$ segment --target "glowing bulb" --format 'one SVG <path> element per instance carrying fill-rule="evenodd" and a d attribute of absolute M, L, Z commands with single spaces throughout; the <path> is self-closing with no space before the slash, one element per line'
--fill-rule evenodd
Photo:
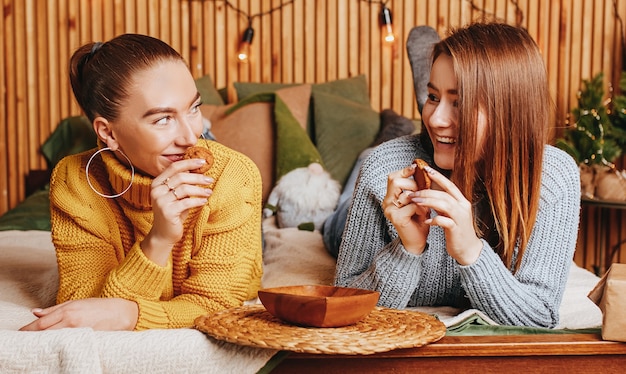
<path fill-rule="evenodd" d="M 249 26 L 244 32 L 237 56 L 239 61 L 243 63 L 247 63 L 249 61 L 251 45 L 254 34 L 254 30 Z"/>
<path fill-rule="evenodd" d="M 382 34 L 383 40 L 387 43 L 393 43 L 396 39 L 395 35 L 393 31 L 392 16 L 390 9 L 385 6 L 383 6 L 380 14 Z"/>

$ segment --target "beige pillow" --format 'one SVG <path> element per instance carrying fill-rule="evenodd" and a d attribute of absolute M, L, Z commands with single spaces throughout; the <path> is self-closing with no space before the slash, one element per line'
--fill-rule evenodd
<path fill-rule="evenodd" d="M 263 192 L 263 203 L 264 205 L 274 184 L 275 146 L 274 147 L 275 132 L 273 121 L 273 103 L 257 102 L 247 105 L 226 116 L 225 111 L 233 105 L 218 106 L 212 105 L 201 105 L 201 111 L 203 116 L 211 121 L 211 130 L 218 142 L 244 154 L 250 158 L 258 167 L 262 178 Z"/>

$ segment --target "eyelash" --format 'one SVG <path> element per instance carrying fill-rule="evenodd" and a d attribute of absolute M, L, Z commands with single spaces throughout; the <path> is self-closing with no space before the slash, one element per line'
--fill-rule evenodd
<path fill-rule="evenodd" d="M 154 125 L 161 126 L 165 126 L 168 124 L 166 123 L 161 123 L 164 119 L 168 122 L 173 119 L 173 117 L 168 115 L 169 116 L 162 117 L 154 121 Z M 196 115 L 201 112 L 199 107 L 203 104 L 200 100 L 198 103 L 192 106 L 190 113 L 192 115 Z"/>
<path fill-rule="evenodd" d="M 427 98 L 429 101 L 438 102 L 440 101 L 438 97 L 434 94 L 429 94 L 428 93 Z M 458 99 L 453 102 L 453 106 L 456 107 L 460 106 L 459 105 Z"/>

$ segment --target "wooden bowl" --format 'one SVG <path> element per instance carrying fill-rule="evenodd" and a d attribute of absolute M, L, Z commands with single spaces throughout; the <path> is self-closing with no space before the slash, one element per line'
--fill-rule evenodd
<path fill-rule="evenodd" d="M 355 324 L 366 316 L 377 304 L 379 297 L 379 292 L 362 289 L 319 285 L 302 285 L 298 286 L 289 286 L 263 289 L 258 292 L 258 296 L 267 311 L 276 317 L 288 323 L 302 326 L 323 327 L 340 327 Z"/>

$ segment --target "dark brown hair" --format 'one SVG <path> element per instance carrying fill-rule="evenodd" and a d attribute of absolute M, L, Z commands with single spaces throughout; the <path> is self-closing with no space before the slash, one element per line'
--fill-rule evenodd
<path fill-rule="evenodd" d="M 69 72 L 71 84 L 75 98 L 83 111 L 91 122 L 95 117 L 100 116 L 112 121 L 118 118 L 120 111 L 120 107 L 128 95 L 128 85 L 132 83 L 132 78 L 134 74 L 152 66 L 161 61 L 170 59 L 184 61 L 179 53 L 166 43 L 156 38 L 145 35 L 135 34 L 122 34 L 105 43 L 89 43 L 82 46 L 75 51 L 70 60 Z"/>
<path fill-rule="evenodd" d="M 457 141 L 455 163 L 451 179 L 474 205 L 475 226 L 478 232 L 493 244 L 505 264 L 513 269 L 518 268 L 535 222 L 540 198 L 541 176 L 544 146 L 547 142 L 549 126 L 553 118 L 554 106 L 550 95 L 545 67 L 540 51 L 532 38 L 524 29 L 500 23 L 477 23 L 452 31 L 449 37 L 436 44 L 433 54 L 433 61 L 442 53 L 452 57 L 459 93 L 459 135 Z M 478 108 L 485 114 L 487 123 L 483 148 L 476 148 Z M 479 195 L 487 195 L 488 201 L 479 201 Z M 514 255 L 515 245 L 519 245 L 519 254 Z"/>

